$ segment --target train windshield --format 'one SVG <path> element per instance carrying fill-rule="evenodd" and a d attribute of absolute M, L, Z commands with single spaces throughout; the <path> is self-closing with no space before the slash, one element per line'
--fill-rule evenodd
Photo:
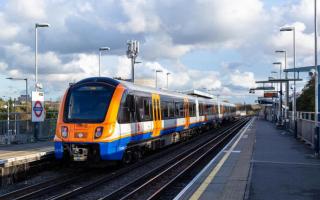
<path fill-rule="evenodd" d="M 99 123 L 103 122 L 107 112 L 112 96 L 114 92 L 114 87 L 107 85 L 100 85 L 96 84 L 88 85 L 89 84 L 71 88 L 67 97 L 65 107 L 65 112 L 64 116 L 66 122 L 85 123 Z"/>

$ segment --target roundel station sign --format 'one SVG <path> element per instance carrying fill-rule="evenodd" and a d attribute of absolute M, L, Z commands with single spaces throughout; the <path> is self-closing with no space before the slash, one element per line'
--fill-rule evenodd
<path fill-rule="evenodd" d="M 33 111 L 36 116 L 39 117 L 42 115 L 43 110 L 42 103 L 40 101 L 36 101 L 33 108 Z"/>
<path fill-rule="evenodd" d="M 44 121 L 45 116 L 44 101 L 44 96 L 43 92 L 32 92 L 32 121 L 35 122 L 40 122 Z"/>

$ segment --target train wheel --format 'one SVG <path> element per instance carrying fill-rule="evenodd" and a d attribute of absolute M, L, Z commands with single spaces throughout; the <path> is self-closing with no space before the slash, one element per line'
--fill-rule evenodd
<path fill-rule="evenodd" d="M 133 159 L 133 156 L 131 151 L 125 151 L 125 152 L 122 159 L 122 163 L 125 165 L 127 165 L 131 163 Z"/>
<path fill-rule="evenodd" d="M 133 152 L 134 157 L 134 161 L 138 161 L 142 159 L 142 153 L 140 149 L 135 149 L 134 154 Z"/>

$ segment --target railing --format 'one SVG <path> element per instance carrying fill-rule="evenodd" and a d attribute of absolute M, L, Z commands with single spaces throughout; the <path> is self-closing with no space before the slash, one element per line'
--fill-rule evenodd
<path fill-rule="evenodd" d="M 297 112 L 297 136 L 304 141 L 314 147 L 314 137 L 315 123 L 314 118 L 315 120 L 315 116 L 314 112 Z M 294 123 L 292 119 L 292 112 L 289 112 L 289 127 L 293 132 L 294 128 Z"/>
<path fill-rule="evenodd" d="M 40 122 L 39 124 L 39 128 L 36 135 L 35 128 L 35 123 L 33 123 L 30 119 L 26 120 L 21 120 L 18 112 L 14 114 L 11 113 L 9 123 L 8 120 L 0 120 L 0 144 L 7 144 L 10 140 L 10 143 L 27 143 L 35 141 L 36 139 L 41 140 L 48 140 L 53 139 L 55 132 L 57 118 L 56 120 L 56 115 L 50 115 L 54 118 L 49 118 L 44 120 L 44 122 Z M 25 116 L 25 112 L 23 115 Z M 9 124 L 9 129 L 8 127 Z"/>

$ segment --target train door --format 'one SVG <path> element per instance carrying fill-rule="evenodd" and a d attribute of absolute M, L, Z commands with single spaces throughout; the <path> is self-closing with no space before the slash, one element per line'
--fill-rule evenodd
<path fill-rule="evenodd" d="M 159 136 L 162 128 L 161 112 L 160 105 L 160 95 L 156 94 L 152 94 L 152 107 L 153 121 L 154 129 L 153 127 L 153 132 L 152 136 L 155 137 Z"/>
<path fill-rule="evenodd" d="M 184 98 L 184 108 L 185 124 L 185 129 L 187 129 L 190 125 L 190 119 L 189 106 L 189 102 L 187 98 Z"/>

